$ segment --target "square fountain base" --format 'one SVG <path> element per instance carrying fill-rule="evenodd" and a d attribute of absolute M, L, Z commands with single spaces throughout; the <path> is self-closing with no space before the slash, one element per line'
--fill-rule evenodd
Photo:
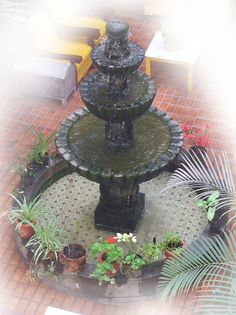
<path fill-rule="evenodd" d="M 99 201 L 99 203 L 95 210 L 95 224 L 96 228 L 101 229 L 117 232 L 123 233 L 134 232 L 139 221 L 144 211 L 145 205 L 145 193 L 139 193 L 138 200 L 132 208 L 128 207 L 120 209 L 111 209 L 111 207 L 107 207 L 103 202 Z"/>

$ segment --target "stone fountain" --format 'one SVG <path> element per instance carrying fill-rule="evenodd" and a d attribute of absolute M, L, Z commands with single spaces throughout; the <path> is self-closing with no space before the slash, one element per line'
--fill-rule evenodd
<path fill-rule="evenodd" d="M 139 184 L 155 177 L 162 172 L 175 157 L 182 145 L 182 135 L 181 130 L 177 123 L 164 112 L 151 106 L 156 94 L 156 84 L 152 79 L 138 70 L 145 56 L 142 47 L 128 40 L 129 25 L 121 20 L 114 20 L 107 25 L 107 38 L 105 42 L 93 50 L 92 57 L 94 64 L 98 71 L 86 76 L 80 84 L 80 92 L 87 109 L 79 109 L 69 116 L 67 120 L 62 123 L 57 135 L 56 143 L 59 151 L 75 170 L 84 177 L 100 184 L 100 199 L 95 211 L 95 227 L 118 232 L 127 232 L 134 231 L 145 209 L 145 195 L 139 191 Z"/>

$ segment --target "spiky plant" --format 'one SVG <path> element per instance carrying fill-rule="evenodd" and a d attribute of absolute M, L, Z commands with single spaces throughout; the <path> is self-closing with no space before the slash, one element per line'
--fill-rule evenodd
<path fill-rule="evenodd" d="M 54 221 L 54 224 L 50 224 L 44 227 L 38 226 L 36 226 L 35 231 L 35 235 L 32 236 L 28 242 L 27 241 L 26 247 L 31 247 L 34 253 L 33 258 L 35 263 L 37 264 L 40 259 L 45 260 L 49 259 L 49 253 L 52 253 L 54 255 L 56 260 L 58 259 L 58 252 L 62 250 L 64 246 L 64 245 L 60 240 L 60 234 L 56 227 Z"/>
<path fill-rule="evenodd" d="M 182 189 L 189 186 L 194 188 L 194 190 L 186 190 L 186 194 L 193 195 L 193 199 L 196 200 L 207 198 L 216 190 L 220 193 L 216 207 L 216 211 L 224 208 L 229 210 L 223 212 L 219 219 L 219 220 L 233 210 L 235 205 L 235 185 L 227 154 L 224 152 L 217 154 L 212 150 L 210 153 L 211 157 L 206 153 L 201 153 L 201 151 L 199 156 L 192 151 L 182 155 L 184 162 L 172 175 L 167 185 L 163 191 L 166 191 L 173 188 Z M 228 220 L 228 224 L 236 218 L 233 216 Z M 196 190 L 198 194 L 194 194 Z"/>
<path fill-rule="evenodd" d="M 194 241 L 189 248 L 184 250 L 180 255 L 175 257 L 175 259 L 166 261 L 162 270 L 158 287 L 163 289 L 161 297 L 164 302 L 168 296 L 171 300 L 179 294 L 187 294 L 191 292 L 195 292 L 195 299 L 197 302 L 193 311 L 200 314 L 236 314 L 236 289 L 235 285 L 236 277 L 236 249 L 235 234 L 231 231 L 224 232 L 223 238 L 217 235 L 211 238 L 206 238 L 202 237 Z"/>
<path fill-rule="evenodd" d="M 33 223 L 32 222 L 37 220 L 40 215 L 42 215 L 42 213 L 46 211 L 46 207 L 45 209 L 41 204 L 40 195 L 39 195 L 34 199 L 30 202 L 28 203 L 25 196 L 24 195 L 22 200 L 16 198 L 14 195 L 10 194 L 11 196 L 15 201 L 16 205 L 10 209 L 9 216 L 9 218 L 12 223 L 16 223 L 16 229 L 20 228 L 22 224 L 28 224 L 34 227 Z"/>

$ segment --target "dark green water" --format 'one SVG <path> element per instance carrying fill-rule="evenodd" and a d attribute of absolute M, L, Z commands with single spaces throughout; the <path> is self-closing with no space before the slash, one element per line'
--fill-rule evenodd
<path fill-rule="evenodd" d="M 148 112 L 133 123 L 134 127 L 134 144 L 132 148 L 129 152 L 115 153 L 108 151 L 105 146 L 105 134 L 104 127 L 105 123 L 91 114 L 86 115 L 74 123 L 74 125 L 69 129 L 68 139 L 69 145 L 72 151 L 77 156 L 79 165 L 103 169 L 118 171 L 122 172 L 138 168 L 143 166 L 147 166 L 155 161 L 157 161 L 161 154 L 168 150 L 170 143 L 170 133 L 166 122 L 152 113 Z"/>

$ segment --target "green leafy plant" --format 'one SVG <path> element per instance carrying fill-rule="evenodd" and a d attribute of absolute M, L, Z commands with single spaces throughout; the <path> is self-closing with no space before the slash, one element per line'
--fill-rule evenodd
<path fill-rule="evenodd" d="M 167 233 L 166 233 L 163 240 L 157 244 L 160 250 L 164 251 L 165 250 L 170 250 L 175 249 L 179 247 L 180 247 L 182 240 L 181 236 L 178 233 L 174 232 L 169 232 Z"/>
<path fill-rule="evenodd" d="M 224 231 L 223 238 L 217 234 L 211 238 L 202 237 L 192 243 L 190 247 L 184 249 L 181 255 L 173 260 L 166 261 L 162 270 L 160 280 L 158 287 L 162 290 L 162 301 L 165 301 L 168 297 L 172 300 L 177 296 L 194 292 L 195 296 L 194 302 L 198 301 L 194 307 L 194 313 L 205 314 L 227 314 L 234 314 L 236 311 L 236 292 L 235 288 L 236 270 L 236 249 L 235 234 L 231 231 Z"/>
<path fill-rule="evenodd" d="M 55 135 L 53 134 L 51 134 L 45 137 L 43 132 L 42 131 L 37 134 L 35 134 L 36 136 L 36 138 L 32 146 L 32 154 L 31 152 L 32 157 L 32 161 L 34 161 L 41 164 L 43 163 L 43 160 L 45 156 L 49 149 L 50 144 L 54 141 L 55 137 Z"/>
<path fill-rule="evenodd" d="M 141 256 L 134 252 L 130 252 L 124 257 L 123 262 L 123 264 L 132 270 L 138 270 L 147 263 L 145 261 Z"/>
<path fill-rule="evenodd" d="M 207 153 L 201 154 L 200 159 L 193 151 L 187 155 L 183 155 L 184 164 L 173 173 L 167 186 L 162 192 L 167 191 L 173 188 L 193 187 L 197 193 L 193 198 L 193 200 L 207 199 L 214 190 L 219 192 L 218 202 L 215 207 L 215 211 L 225 208 L 229 209 L 223 212 L 218 219 L 219 220 L 224 216 L 235 211 L 235 185 L 233 176 L 230 168 L 230 164 L 226 153 L 216 154 L 212 149 L 211 154 L 211 159 Z M 227 226 L 230 222 L 235 221 L 236 217 L 234 213 L 228 220 L 225 226 Z M 194 194 L 194 190 L 186 190 L 186 194 L 190 195 L 190 196 Z"/>
<path fill-rule="evenodd" d="M 93 243 L 91 249 L 91 256 L 93 257 L 100 258 L 95 270 L 92 274 L 92 278 L 93 277 L 99 280 L 99 284 L 102 284 L 103 281 L 107 282 L 114 283 L 113 275 L 115 272 L 114 263 L 118 265 L 120 265 L 122 260 L 123 254 L 124 253 L 122 248 L 114 237 L 110 236 L 112 237 L 108 237 L 105 241 L 97 242 Z"/>
<path fill-rule="evenodd" d="M 41 206 L 40 195 L 38 195 L 35 199 L 28 203 L 25 196 L 23 196 L 23 200 L 18 200 L 15 196 L 11 194 L 11 196 L 15 201 L 17 204 L 17 206 L 11 208 L 9 214 L 9 218 L 12 223 L 16 223 L 16 229 L 20 228 L 22 224 L 27 224 L 34 226 L 32 222 L 37 220 L 37 219 L 42 213 L 46 211 L 46 209 L 45 208 Z"/>
<path fill-rule="evenodd" d="M 163 254 L 160 248 L 160 244 L 155 242 L 150 242 L 145 244 L 143 247 L 142 256 L 145 261 L 146 264 L 148 264 L 159 260 L 163 258 Z"/>
<path fill-rule="evenodd" d="M 59 232 L 53 224 L 48 224 L 50 225 L 44 226 L 46 227 L 36 226 L 35 231 L 35 236 L 34 234 L 28 242 L 27 241 L 26 247 L 31 247 L 34 253 L 33 257 L 36 264 L 40 260 L 38 259 L 44 260 L 48 260 L 49 258 L 49 254 L 50 254 L 54 255 L 56 260 L 58 259 L 58 252 L 62 250 L 64 246 L 64 245 L 60 240 L 59 236 Z"/>
<path fill-rule="evenodd" d="M 199 200 L 197 203 L 197 205 L 198 207 L 207 211 L 207 217 L 209 221 L 212 221 L 215 215 L 216 208 L 219 202 L 218 197 L 219 199 L 220 194 L 219 191 L 213 191 L 210 196 L 205 200 Z"/>
<path fill-rule="evenodd" d="M 156 239 L 155 241 L 154 239 L 152 243 L 149 242 L 142 246 L 140 246 L 137 242 L 136 236 L 132 233 L 126 233 L 122 234 L 118 233 L 117 234 L 116 238 L 118 242 L 124 245 L 124 252 L 128 253 L 124 256 L 124 257 L 122 262 L 123 266 L 127 266 L 132 270 L 136 270 L 140 269 L 143 265 L 150 263 L 154 261 L 160 260 L 163 256 L 158 244 L 156 244 Z"/>

